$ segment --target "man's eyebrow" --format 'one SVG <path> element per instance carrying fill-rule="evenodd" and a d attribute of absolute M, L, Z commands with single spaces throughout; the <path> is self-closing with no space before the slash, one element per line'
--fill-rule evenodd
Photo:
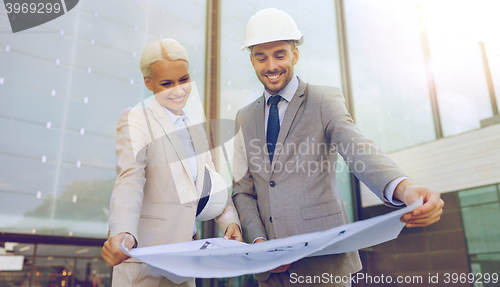
<path fill-rule="evenodd" d="M 252 55 L 254 56 L 261 56 L 265 54 L 262 52 L 257 52 Z"/>
<path fill-rule="evenodd" d="M 285 49 L 281 49 L 279 50 L 274 52 L 274 54 L 285 53 L 286 53 L 287 50 Z"/>

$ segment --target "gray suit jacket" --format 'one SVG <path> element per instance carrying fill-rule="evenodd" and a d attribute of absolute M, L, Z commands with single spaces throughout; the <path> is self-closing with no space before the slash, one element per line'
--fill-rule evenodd
<path fill-rule="evenodd" d="M 235 138 L 234 172 L 235 178 L 233 200 L 240 217 L 245 241 L 251 243 L 258 237 L 271 239 L 324 230 L 348 223 L 348 218 L 336 185 L 336 177 L 335 170 L 338 154 L 342 156 L 356 176 L 368 186 L 384 203 L 389 204 L 383 195 L 384 188 L 390 181 L 405 175 L 396 164 L 385 155 L 375 143 L 362 135 L 345 108 L 344 99 L 340 90 L 335 87 L 308 85 L 299 79 L 299 86 L 286 111 L 281 127 L 272 164 L 267 153 L 264 123 L 265 100 L 263 96 L 239 111 L 237 121 L 242 128 Z M 300 275 L 320 275 L 325 272 L 337 275 L 345 275 L 361 270 L 361 265 L 357 251 L 345 254 L 306 258 L 293 263 L 289 270 Z M 255 276 L 260 280 L 266 280 L 269 275 Z"/>

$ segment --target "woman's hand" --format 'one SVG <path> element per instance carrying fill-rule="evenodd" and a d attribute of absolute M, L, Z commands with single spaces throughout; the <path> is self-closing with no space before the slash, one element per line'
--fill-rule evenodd
<path fill-rule="evenodd" d="M 116 266 L 131 257 L 124 254 L 120 249 L 120 245 L 128 233 L 123 232 L 116 235 L 110 237 L 104 244 L 102 251 L 102 257 L 106 262 L 112 266 Z M 125 246 L 127 249 L 131 249 L 135 243 L 133 239 L 130 239 L 125 242 Z M 130 238 L 134 238 L 131 235 Z"/>
<path fill-rule="evenodd" d="M 225 233 L 224 235 L 224 239 L 236 240 L 241 242 L 243 241 L 240 228 L 236 223 L 231 223 L 227 228 Z"/>

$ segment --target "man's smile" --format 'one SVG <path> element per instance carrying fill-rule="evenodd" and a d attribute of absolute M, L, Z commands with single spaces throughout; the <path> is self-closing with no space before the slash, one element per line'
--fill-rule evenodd
<path fill-rule="evenodd" d="M 280 78 L 282 74 L 283 73 L 278 73 L 280 74 L 267 74 L 266 77 L 272 82 L 277 82 Z"/>

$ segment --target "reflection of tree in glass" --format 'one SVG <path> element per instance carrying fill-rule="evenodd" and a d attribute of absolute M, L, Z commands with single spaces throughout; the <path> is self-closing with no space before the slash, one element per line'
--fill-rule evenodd
<path fill-rule="evenodd" d="M 108 219 L 109 203 L 115 179 L 113 178 L 108 180 L 76 181 L 72 184 L 66 186 L 66 189 L 61 195 L 54 199 L 52 195 L 45 197 L 43 203 L 37 207 L 25 213 L 22 221 L 15 224 L 16 229 L 23 229 L 36 228 L 37 232 L 57 234 L 69 232 L 68 227 L 40 226 L 40 221 L 48 219 L 62 220 L 66 221 L 70 220 L 86 222 L 98 222 L 107 223 Z M 36 223 L 31 220 L 36 219 Z"/>

